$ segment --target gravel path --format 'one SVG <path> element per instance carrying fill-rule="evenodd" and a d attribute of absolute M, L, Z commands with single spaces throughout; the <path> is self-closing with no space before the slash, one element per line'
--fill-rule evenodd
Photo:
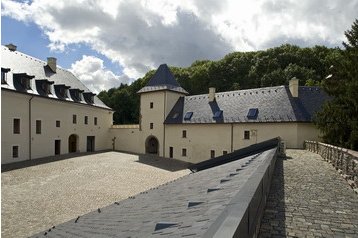
<path fill-rule="evenodd" d="M 288 150 L 287 153 L 288 158 L 284 160 L 278 158 L 265 211 L 261 226 L 259 237 L 358 237 L 358 197 L 343 178 L 337 172 L 332 165 L 322 159 L 319 155 L 303 150 Z"/>
<path fill-rule="evenodd" d="M 108 152 L 100 154 L 88 155 L 6 172 L 1 173 L 1 213 L 2 237 L 26 237 L 44 230 L 48 228 L 112 203 L 129 197 L 138 193 L 188 174 L 189 170 L 184 169 L 183 164 L 170 162 L 152 157 L 146 157 L 115 152 Z"/>

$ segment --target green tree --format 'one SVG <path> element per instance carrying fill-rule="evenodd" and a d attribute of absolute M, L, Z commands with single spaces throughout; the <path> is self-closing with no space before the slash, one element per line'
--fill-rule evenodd
<path fill-rule="evenodd" d="M 346 31 L 345 34 L 348 42 L 343 42 L 344 50 L 341 51 L 341 57 L 331 69 L 331 74 L 322 82 L 324 89 L 334 98 L 327 103 L 317 115 L 316 120 L 316 124 L 323 133 L 323 138 L 326 142 L 340 146 L 358 150 L 358 69 L 357 65 L 358 59 L 358 19 L 356 19 L 353 24 L 351 29 Z"/>

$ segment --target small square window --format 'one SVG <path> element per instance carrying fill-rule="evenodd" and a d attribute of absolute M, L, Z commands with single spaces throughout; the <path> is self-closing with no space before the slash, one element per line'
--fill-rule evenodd
<path fill-rule="evenodd" d="M 36 120 L 36 134 L 41 134 L 41 120 Z"/>
<path fill-rule="evenodd" d="M 210 156 L 211 158 L 215 158 L 215 150 L 211 150 L 210 152 Z"/>
<path fill-rule="evenodd" d="M 16 134 L 20 134 L 20 119 L 15 118 L 13 121 L 13 133 Z"/>
<path fill-rule="evenodd" d="M 94 117 L 94 125 L 97 125 L 97 117 Z"/>
<path fill-rule="evenodd" d="M 223 155 L 226 155 L 228 152 L 227 151 L 223 151 Z"/>
<path fill-rule="evenodd" d="M 56 120 L 56 127 L 60 127 L 61 122 L 58 120 Z"/>
<path fill-rule="evenodd" d="M 153 129 L 154 126 L 153 123 L 150 123 L 150 129 Z"/>
<path fill-rule="evenodd" d="M 184 130 L 182 132 L 182 138 L 186 138 L 187 136 L 187 132 L 188 131 Z"/>
<path fill-rule="evenodd" d="M 84 119 L 84 124 L 88 124 L 88 116 L 85 116 Z"/>
<path fill-rule="evenodd" d="M 73 115 L 73 124 L 77 124 L 77 116 L 75 115 Z"/>
<path fill-rule="evenodd" d="M 19 156 L 19 146 L 13 146 L 12 149 L 12 157 L 14 158 L 18 158 Z"/>
<path fill-rule="evenodd" d="M 244 132 L 244 138 L 245 140 L 249 140 L 250 138 L 250 131 L 246 130 Z"/>
<path fill-rule="evenodd" d="M 187 156 L 187 152 L 186 148 L 183 148 L 182 151 L 182 156 L 186 157 Z"/>
<path fill-rule="evenodd" d="M 153 106 L 153 102 L 150 102 L 150 107 L 152 110 Z"/>

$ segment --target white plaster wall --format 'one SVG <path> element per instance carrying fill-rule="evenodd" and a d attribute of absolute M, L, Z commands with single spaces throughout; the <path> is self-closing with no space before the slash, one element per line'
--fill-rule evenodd
<path fill-rule="evenodd" d="M 138 129 L 124 128 L 114 128 L 110 129 L 110 137 L 113 139 L 115 136 L 115 145 L 114 149 L 117 150 L 127 152 L 137 153 L 141 154 L 145 153 L 145 149 L 144 145 L 140 145 L 143 140 L 141 137 L 142 137 L 142 133 L 143 132 Z"/>

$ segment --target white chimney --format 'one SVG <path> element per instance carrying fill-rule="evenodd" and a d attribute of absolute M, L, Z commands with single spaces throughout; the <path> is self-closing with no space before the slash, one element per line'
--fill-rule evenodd
<path fill-rule="evenodd" d="M 295 77 L 293 77 L 289 82 L 289 89 L 293 97 L 298 97 L 298 92 L 299 80 Z"/>
<path fill-rule="evenodd" d="M 5 46 L 11 51 L 16 51 L 17 50 L 17 46 L 11 43 L 6 45 Z"/>
<path fill-rule="evenodd" d="M 56 73 L 57 66 L 56 61 L 57 63 L 57 59 L 53 57 L 48 57 L 47 60 L 47 64 L 51 70 L 55 73 Z"/>
<path fill-rule="evenodd" d="M 216 89 L 214 87 L 210 87 L 209 90 L 209 102 L 211 102 L 215 101 L 215 93 Z"/>

